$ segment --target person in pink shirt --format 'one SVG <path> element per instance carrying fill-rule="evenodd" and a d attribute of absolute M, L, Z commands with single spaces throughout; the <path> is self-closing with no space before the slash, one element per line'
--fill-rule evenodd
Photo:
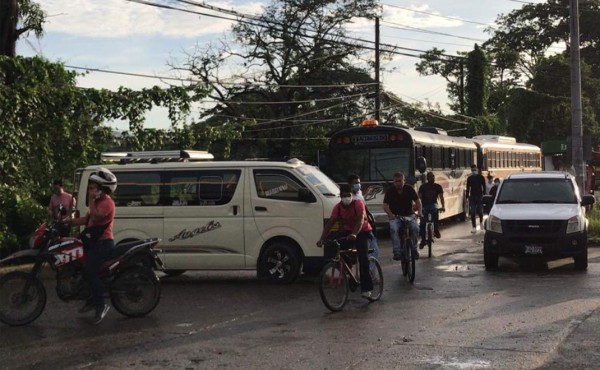
<path fill-rule="evenodd" d="M 363 202 L 357 199 L 353 199 L 350 185 L 344 184 L 340 186 L 340 193 L 341 201 L 333 209 L 330 217 L 324 228 L 320 239 L 317 243 L 317 246 L 321 247 L 325 239 L 331 237 L 330 232 L 336 221 L 341 220 L 343 230 L 335 236 L 337 238 L 346 236 L 346 239 L 340 242 L 341 248 L 346 249 L 355 246 L 358 251 L 360 270 L 360 282 L 363 298 L 370 299 L 373 288 L 373 284 L 370 272 L 370 266 L 368 252 L 368 248 L 371 242 L 372 234 L 372 228 L 368 221 L 365 206 Z"/>
<path fill-rule="evenodd" d="M 61 204 L 66 211 L 66 215 L 70 218 L 71 211 L 76 207 L 76 201 L 74 197 L 69 193 L 64 191 L 63 184 L 62 180 L 58 179 L 53 182 L 54 194 L 51 196 L 48 208 L 48 215 L 52 217 L 56 220 L 65 219 L 64 215 L 60 215 L 60 208 Z"/>
<path fill-rule="evenodd" d="M 100 323 L 108 311 L 110 307 L 104 300 L 104 287 L 99 275 L 101 264 L 109 258 L 114 247 L 113 227 L 115 212 L 115 205 L 110 195 L 116 190 L 117 184 L 116 176 L 111 171 L 101 167 L 95 172 L 91 174 L 88 183 L 88 189 L 89 211 L 85 216 L 74 219 L 69 222 L 73 225 L 85 225 L 86 227 L 81 234 L 86 253 L 86 272 L 90 281 L 91 289 L 91 297 L 78 312 L 83 313 L 90 311 L 95 307 L 96 311 L 94 324 Z"/>

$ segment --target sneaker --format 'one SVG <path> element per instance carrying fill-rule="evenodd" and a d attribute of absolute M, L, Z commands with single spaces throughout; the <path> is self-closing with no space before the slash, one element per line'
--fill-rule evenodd
<path fill-rule="evenodd" d="M 366 299 L 370 299 L 372 295 L 372 292 L 370 291 L 363 291 L 361 294 L 362 297 Z"/>
<path fill-rule="evenodd" d="M 107 304 L 103 304 L 105 305 L 101 308 L 96 310 L 96 313 L 95 318 L 93 322 L 93 324 L 99 324 L 103 319 L 106 315 L 110 308 L 111 307 Z"/>
<path fill-rule="evenodd" d="M 476 229 L 476 231 L 480 231 L 481 230 L 480 226 L 477 226 Z"/>
<path fill-rule="evenodd" d="M 477 230 L 474 226 L 471 231 L 472 235 L 473 234 L 477 232 Z"/>
<path fill-rule="evenodd" d="M 424 239 L 422 239 L 419 245 L 419 249 L 423 249 L 424 248 L 426 244 L 426 240 Z"/>
<path fill-rule="evenodd" d="M 434 234 L 435 238 L 439 238 L 437 239 L 441 238 L 441 234 L 440 234 L 439 230 L 434 230 Z"/>
<path fill-rule="evenodd" d="M 396 254 L 396 252 L 393 256 L 393 260 L 397 261 L 402 260 L 402 255 L 400 254 Z"/>
<path fill-rule="evenodd" d="M 77 311 L 81 314 L 86 313 L 94 309 L 94 305 L 92 301 L 90 300 L 86 300 L 85 304 Z"/>

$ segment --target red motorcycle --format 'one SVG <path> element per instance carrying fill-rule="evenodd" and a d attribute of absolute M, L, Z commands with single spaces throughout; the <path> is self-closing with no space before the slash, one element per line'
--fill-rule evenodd
<path fill-rule="evenodd" d="M 45 308 L 47 298 L 45 288 L 39 278 L 43 265 L 47 262 L 56 275 L 56 291 L 59 298 L 66 302 L 76 300 L 84 301 L 90 297 L 90 285 L 84 269 L 86 256 L 83 242 L 78 238 L 60 237 L 60 222 L 50 227 L 44 223 L 36 231 L 31 241 L 31 248 L 17 252 L 0 261 L 0 265 L 8 262 L 27 258 L 36 260 L 30 272 L 16 271 L 8 273 L 0 278 L 0 321 L 11 326 L 27 325 L 39 317 Z M 111 258 L 103 263 L 100 268 L 100 275 L 110 297 L 112 305 L 118 312 L 129 317 L 142 317 L 151 312 L 158 304 L 161 292 L 159 279 L 154 272 L 155 268 L 163 271 L 164 267 L 155 249 L 159 241 L 158 237 L 118 245 L 113 251 Z"/>

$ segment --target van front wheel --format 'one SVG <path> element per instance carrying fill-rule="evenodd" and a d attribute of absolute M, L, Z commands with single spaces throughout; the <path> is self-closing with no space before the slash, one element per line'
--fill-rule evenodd
<path fill-rule="evenodd" d="M 275 242 L 267 247 L 265 250 L 261 268 L 269 279 L 273 282 L 283 284 L 288 284 L 294 282 L 297 278 L 300 272 L 300 259 L 295 248 L 289 244 L 284 242 Z"/>

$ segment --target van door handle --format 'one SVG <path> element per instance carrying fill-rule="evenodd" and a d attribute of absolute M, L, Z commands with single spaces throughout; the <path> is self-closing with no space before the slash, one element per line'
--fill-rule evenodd
<path fill-rule="evenodd" d="M 238 211 L 238 207 L 239 206 L 235 205 L 233 207 L 233 215 L 237 215 Z"/>
<path fill-rule="evenodd" d="M 257 211 L 267 211 L 267 208 L 265 207 L 260 206 L 256 206 L 255 209 Z"/>

